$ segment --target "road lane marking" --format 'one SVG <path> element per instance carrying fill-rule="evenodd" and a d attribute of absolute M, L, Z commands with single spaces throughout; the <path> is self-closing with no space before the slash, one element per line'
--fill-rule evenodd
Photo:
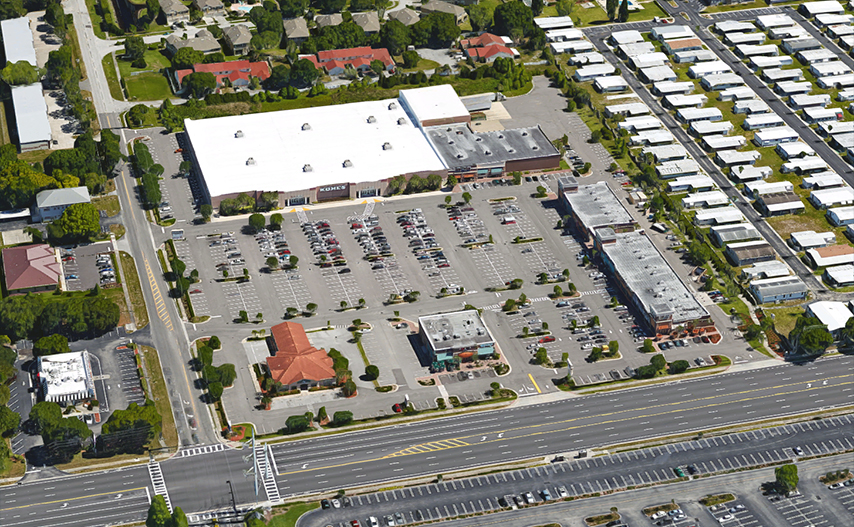
<path fill-rule="evenodd" d="M 68 498 L 66 499 L 42 502 L 19 506 L 0 509 L 0 511 L 5 511 L 21 509 L 37 506 L 44 506 L 58 503 L 62 503 L 103 496 L 116 495 L 115 491 L 110 492 L 101 493 L 84 496 Z M 146 489 L 148 487 L 139 487 L 131 489 L 124 489 L 124 492 L 129 492 Z"/>
<path fill-rule="evenodd" d="M 752 396 L 723 403 L 717 402 L 715 396 L 711 396 L 687 401 L 660 404 L 650 408 L 665 408 L 671 406 L 681 405 L 686 402 L 711 401 L 706 405 L 697 407 L 681 408 L 643 415 L 579 425 L 556 429 L 537 431 L 541 426 L 550 426 L 555 423 L 541 423 L 505 430 L 501 435 L 514 431 L 535 430 L 530 432 L 512 437 L 518 439 L 556 433 L 565 433 L 569 431 L 596 426 L 615 424 L 644 418 L 657 417 L 680 412 L 693 412 L 722 404 L 736 404 L 783 395 L 779 392 L 758 397 Z M 316 470 L 325 470 L 357 464 L 370 463 L 401 456 L 423 453 L 422 449 L 426 444 L 406 448 L 379 458 L 344 463 L 336 465 L 330 465 L 309 469 L 278 473 L 277 476 L 282 476 Z M 476 437 L 480 438 L 481 434 L 465 436 L 443 441 L 458 441 L 466 446 L 470 445 L 463 440 Z M 622 410 L 614 412 L 599 414 L 599 418 L 633 412 L 637 410 Z M 560 420 L 559 424 L 568 424 L 587 418 L 587 416 Z M 820 387 L 809 389 L 801 389 L 791 392 L 786 392 L 787 395 L 820 389 Z M 790 385 L 776 386 L 766 388 L 763 390 L 785 388 L 789 386 L 796 386 L 803 383 L 794 383 Z M 747 390 L 730 395 L 746 395 L 760 390 Z M 500 437 L 485 441 L 485 443 L 503 441 L 509 439 Z M 835 385 L 831 388 L 837 389 L 841 386 L 854 384 L 854 382 L 847 382 Z M 437 450 L 445 450 L 457 447 L 447 446 Z M 833 377 L 835 378 L 848 378 L 848 375 Z"/>
<path fill-rule="evenodd" d="M 533 384 L 538 394 L 541 394 L 542 392 L 538 385 L 531 374 L 529 372 L 529 377 Z"/>
<path fill-rule="evenodd" d="M 158 316 L 170 331 L 174 330 L 173 325 L 163 298 L 161 294 L 154 274 L 146 257 L 143 254 L 143 262 L 155 304 L 155 308 Z"/>

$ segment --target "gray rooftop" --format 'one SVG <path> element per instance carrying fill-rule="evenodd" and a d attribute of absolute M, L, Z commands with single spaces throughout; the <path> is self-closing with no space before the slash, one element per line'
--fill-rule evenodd
<path fill-rule="evenodd" d="M 713 226 L 711 229 L 724 244 L 736 241 L 748 240 L 762 237 L 757 229 L 750 223 L 741 223 L 743 224 Z"/>
<path fill-rule="evenodd" d="M 492 342 L 493 340 L 476 310 L 468 310 L 450 313 L 424 316 L 418 319 L 421 332 L 425 334 L 434 351 L 439 352 L 456 349 L 473 347 L 478 345 Z"/>
<path fill-rule="evenodd" d="M 51 130 L 48 118 L 47 106 L 42 91 L 42 86 L 39 82 L 28 86 L 18 86 L 12 87 L 12 101 L 20 144 L 36 143 L 45 141 L 49 143 L 51 139 Z"/>
<path fill-rule="evenodd" d="M 80 203 L 90 203 L 90 196 L 87 187 L 83 186 L 79 187 L 71 187 L 67 188 L 46 190 L 39 192 L 36 196 L 36 205 L 41 208 L 55 206 L 62 206 Z"/>
<path fill-rule="evenodd" d="M 599 182 L 595 184 L 579 186 L 577 193 L 565 193 L 564 198 L 567 204 L 586 227 L 591 230 L 602 226 L 634 223 L 633 218 L 613 191 L 605 182 Z"/>
<path fill-rule="evenodd" d="M 32 66 L 37 66 L 36 56 L 34 45 L 33 35 L 29 25 L 29 19 L 25 17 L 0 21 L 0 32 L 2 32 L 4 50 L 6 61 L 16 63 L 23 60 L 29 62 Z"/>
<path fill-rule="evenodd" d="M 752 281 L 750 287 L 756 291 L 760 292 L 765 297 L 784 294 L 807 292 L 806 286 L 797 276 L 789 276 L 780 278 L 770 278 Z"/>
<path fill-rule="evenodd" d="M 617 233 L 615 243 L 603 245 L 603 252 L 627 286 L 638 299 L 646 311 L 656 318 L 665 318 L 672 317 L 672 323 L 676 325 L 708 316 L 708 312 L 696 299 L 682 282 L 647 236 L 637 232 Z"/>
<path fill-rule="evenodd" d="M 466 123 L 457 125 L 427 127 L 425 131 L 430 141 L 448 167 L 455 169 L 477 166 L 501 166 L 508 161 L 555 156 L 559 156 L 559 152 L 546 136 L 539 126 L 483 132 L 473 132 Z"/>

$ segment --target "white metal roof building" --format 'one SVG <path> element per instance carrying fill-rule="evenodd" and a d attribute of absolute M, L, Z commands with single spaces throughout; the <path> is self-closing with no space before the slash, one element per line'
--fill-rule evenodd
<path fill-rule="evenodd" d="M 793 129 L 788 126 L 777 126 L 779 127 L 767 128 L 755 132 L 753 141 L 759 147 L 778 145 L 777 144 L 788 142 L 798 141 L 799 137 L 798 133 Z"/>
<path fill-rule="evenodd" d="M 844 302 L 830 301 L 817 301 L 806 306 L 805 310 L 807 315 L 818 319 L 823 324 L 827 326 L 828 331 L 838 338 L 838 333 L 854 315 Z M 854 277 L 854 268 L 852 268 L 852 277 Z"/>
<path fill-rule="evenodd" d="M 848 265 L 854 263 L 854 246 L 840 245 L 810 249 L 806 251 L 808 258 L 814 263 L 815 267 L 824 267 L 840 265 Z"/>
<path fill-rule="evenodd" d="M 793 26 L 796 25 L 795 21 L 789 16 L 782 14 L 772 14 L 768 15 L 761 15 L 756 18 L 756 22 L 759 27 L 764 30 L 777 27 Z"/>
<path fill-rule="evenodd" d="M 799 69 L 770 68 L 762 71 L 762 78 L 768 82 L 773 83 L 785 81 L 799 81 L 803 79 L 803 70 Z"/>
<path fill-rule="evenodd" d="M 771 167 L 763 166 L 758 167 L 752 166 L 734 166 L 730 172 L 730 178 L 740 183 L 764 179 L 771 175 L 773 171 Z"/>
<path fill-rule="evenodd" d="M 802 183 L 802 187 L 819 189 L 839 187 L 847 185 L 841 176 L 833 172 L 832 174 L 811 176 L 803 178 Z"/>
<path fill-rule="evenodd" d="M 534 21 L 538 27 L 544 30 L 548 30 L 574 27 L 574 24 L 570 16 L 556 16 L 552 17 L 535 18 Z"/>
<path fill-rule="evenodd" d="M 51 189 L 40 191 L 36 196 L 35 202 L 32 208 L 32 213 L 33 221 L 39 222 L 50 221 L 59 218 L 68 207 L 74 204 L 85 203 L 90 203 L 91 199 L 86 185 L 77 187 L 70 187 L 58 189 Z"/>
<path fill-rule="evenodd" d="M 670 181 L 668 181 L 667 186 L 668 192 L 675 193 L 689 191 L 697 191 L 710 190 L 716 188 L 714 181 L 711 177 L 704 175 L 696 175 L 694 176 L 690 176 L 680 177 Z"/>
<path fill-rule="evenodd" d="M 823 209 L 839 206 L 851 205 L 854 204 L 854 189 L 846 186 L 820 190 L 813 190 L 808 198 L 816 208 Z"/>
<path fill-rule="evenodd" d="M 630 139 L 633 145 L 660 145 L 673 143 L 675 139 L 672 133 L 669 130 L 662 129 L 658 130 L 646 130 L 630 137 Z"/>
<path fill-rule="evenodd" d="M 706 96 L 701 94 L 685 95 L 677 94 L 675 95 L 669 95 L 664 97 L 663 102 L 666 107 L 677 109 L 690 107 L 699 108 L 703 106 L 708 100 Z"/>
<path fill-rule="evenodd" d="M 766 39 L 766 35 L 763 33 L 742 33 L 730 33 L 725 35 L 724 40 L 728 45 L 733 46 L 744 44 L 763 44 Z"/>
<path fill-rule="evenodd" d="M 649 42 L 641 41 L 639 42 L 618 45 L 618 50 L 619 53 L 628 58 L 649 53 L 655 52 L 655 46 Z"/>
<path fill-rule="evenodd" d="M 563 28 L 561 29 L 554 29 L 546 31 L 546 37 L 549 42 L 554 42 L 575 41 L 584 39 L 584 35 L 581 30 L 573 28 Z"/>
<path fill-rule="evenodd" d="M 602 243 L 602 255 L 606 266 L 613 274 L 621 290 L 631 299 L 631 303 L 643 313 L 649 326 L 658 333 L 667 333 L 676 326 L 709 319 L 709 314 L 680 279 L 648 237 L 638 232 L 615 233 L 613 243 Z"/>
<path fill-rule="evenodd" d="M 746 220 L 740 210 L 732 205 L 726 207 L 698 210 L 693 220 L 696 225 L 720 225 L 734 223 L 739 223 Z"/>
<path fill-rule="evenodd" d="M 792 247 L 799 251 L 803 251 L 807 249 L 830 246 L 836 243 L 836 235 L 832 231 L 820 233 L 813 231 L 801 231 L 791 233 L 790 240 Z"/>
<path fill-rule="evenodd" d="M 617 231 L 622 230 L 633 230 L 635 225 L 634 219 L 614 192 L 605 182 L 579 186 L 575 192 L 563 192 L 563 205 L 571 215 L 578 229 L 583 232 L 586 237 L 592 237 L 595 230 L 606 225 Z"/>
<path fill-rule="evenodd" d="M 602 93 L 621 92 L 629 89 L 629 85 L 622 76 L 614 75 L 599 77 L 595 79 L 593 85 L 596 90 Z"/>
<path fill-rule="evenodd" d="M 574 65 L 580 65 L 601 64 L 605 62 L 605 58 L 601 53 L 595 52 L 587 52 L 583 53 L 579 53 L 574 55 L 569 58 L 570 63 Z"/>
<path fill-rule="evenodd" d="M 749 61 L 750 65 L 753 69 L 760 69 L 785 66 L 788 65 L 792 65 L 794 62 L 793 56 L 785 55 L 769 57 L 763 56 L 751 57 Z"/>
<path fill-rule="evenodd" d="M 796 142 L 779 144 L 775 147 L 775 151 L 784 159 L 814 155 L 816 154 L 812 147 L 802 142 L 798 141 Z"/>
<path fill-rule="evenodd" d="M 820 27 L 824 27 L 836 25 L 851 25 L 854 21 L 854 16 L 845 14 L 827 13 L 825 14 L 819 14 L 815 16 L 815 23 Z"/>
<path fill-rule="evenodd" d="M 725 205 L 729 203 L 728 197 L 721 191 L 714 191 L 700 192 L 687 195 L 681 200 L 683 208 L 691 209 L 700 207 L 705 208 L 716 207 Z"/>
<path fill-rule="evenodd" d="M 771 112 L 770 106 L 764 101 L 760 99 L 749 99 L 736 102 L 733 108 L 733 112 L 736 114 L 762 114 Z"/>
<path fill-rule="evenodd" d="M 646 53 L 632 56 L 629 59 L 630 64 L 636 69 L 647 68 L 657 66 L 661 66 L 669 62 L 668 56 L 660 52 L 654 52 L 650 53 Z"/>
<path fill-rule="evenodd" d="M 817 156 L 809 156 L 811 157 L 789 160 L 781 166 L 781 172 L 786 173 L 791 173 L 808 174 L 822 171 L 828 168 L 827 163 Z"/>
<path fill-rule="evenodd" d="M 806 122 L 812 124 L 823 122 L 834 122 L 841 121 L 844 117 L 844 111 L 840 108 L 833 108 L 811 107 L 803 109 L 803 117 Z"/>
<path fill-rule="evenodd" d="M 799 110 L 810 107 L 819 106 L 825 107 L 831 103 L 831 99 L 830 95 L 826 94 L 804 95 L 798 94 L 790 97 L 789 104 L 794 109 Z"/>
<path fill-rule="evenodd" d="M 586 40 L 571 40 L 573 41 L 551 42 L 549 45 L 552 52 L 556 54 L 569 53 L 576 53 L 589 52 L 595 49 L 594 45 L 590 42 Z"/>
<path fill-rule="evenodd" d="M 606 116 L 621 115 L 629 117 L 641 116 L 650 114 L 650 110 L 643 102 L 636 102 L 632 103 L 626 103 L 624 104 L 605 106 Z"/>
<path fill-rule="evenodd" d="M 38 66 L 36 56 L 33 33 L 30 28 L 28 17 L 21 17 L 19 18 L 11 19 L 0 21 L 0 33 L 2 31 L 4 52 L 6 61 L 14 63 L 21 61 L 25 61 L 36 67 Z"/>
<path fill-rule="evenodd" d="M 717 75 L 725 73 L 731 73 L 732 71 L 731 67 L 721 60 L 704 62 L 693 65 L 689 68 L 688 73 L 690 77 L 699 79 L 711 75 Z"/>
<path fill-rule="evenodd" d="M 805 38 L 810 36 L 809 32 L 800 25 L 796 25 L 792 26 L 784 26 L 770 29 L 768 32 L 769 36 L 772 40 L 776 40 L 792 38 Z"/>
<path fill-rule="evenodd" d="M 727 121 L 714 122 L 704 121 L 696 121 L 691 123 L 688 131 L 695 135 L 700 136 L 716 134 L 728 134 L 732 132 L 733 126 L 731 122 Z"/>
<path fill-rule="evenodd" d="M 682 25 L 667 25 L 654 27 L 650 31 L 651 38 L 661 41 L 677 39 L 682 39 L 696 37 L 695 33 L 688 26 Z"/>
<path fill-rule="evenodd" d="M 720 92 L 718 98 L 722 101 L 728 101 L 751 100 L 758 98 L 757 94 L 748 86 L 739 86 L 725 89 Z"/>
<path fill-rule="evenodd" d="M 762 155 L 756 151 L 748 151 L 724 150 L 717 153 L 715 158 L 718 164 L 725 167 L 731 167 L 737 165 L 753 165 Z"/>
<path fill-rule="evenodd" d="M 655 168 L 656 172 L 660 178 L 665 179 L 675 178 L 681 176 L 695 175 L 700 173 L 700 168 L 697 162 L 692 159 L 685 159 L 681 160 L 671 161 L 659 164 Z"/>
<path fill-rule="evenodd" d="M 771 261 L 757 262 L 751 266 L 743 269 L 743 275 L 750 280 L 759 279 L 789 276 L 791 272 L 789 268 L 784 262 L 777 260 L 769 260 Z"/>
<path fill-rule="evenodd" d="M 647 84 L 665 81 L 674 81 L 678 78 L 677 74 L 668 66 L 662 65 L 660 66 L 654 66 L 640 69 L 638 75 L 641 80 Z"/>
<path fill-rule="evenodd" d="M 746 138 L 738 135 L 734 136 L 708 135 L 702 138 L 703 146 L 710 151 L 716 151 L 732 149 L 736 149 L 745 146 L 747 142 Z"/>
<path fill-rule="evenodd" d="M 705 62 L 719 60 L 716 54 L 710 50 L 706 49 L 700 49 L 698 50 L 692 50 L 678 51 L 672 54 L 676 63 L 684 63 Z"/>
<path fill-rule="evenodd" d="M 763 181 L 747 182 L 744 187 L 744 193 L 750 197 L 755 199 L 764 194 L 778 193 L 781 192 L 793 191 L 794 187 L 792 183 L 788 181 L 784 181 L 768 183 Z"/>
<path fill-rule="evenodd" d="M 740 223 L 731 225 L 720 225 L 712 226 L 710 230 L 710 235 L 720 248 L 729 243 L 751 240 L 762 240 L 763 238 L 756 228 L 750 223 Z"/>
<path fill-rule="evenodd" d="M 752 23 L 744 21 L 728 20 L 714 23 L 714 28 L 718 33 L 725 34 L 733 32 L 752 32 L 756 30 L 756 27 Z"/>
<path fill-rule="evenodd" d="M 702 78 L 701 84 L 707 91 L 718 91 L 740 86 L 743 86 L 745 83 L 744 79 L 740 76 L 733 73 L 720 74 L 708 75 Z"/>
<path fill-rule="evenodd" d="M 690 94 L 695 91 L 696 87 L 694 83 L 689 81 L 677 81 L 675 82 L 669 81 L 654 83 L 653 88 L 653 92 L 659 96 L 663 96 L 675 94 Z"/>
<path fill-rule="evenodd" d="M 757 45 L 744 43 L 737 45 L 735 49 L 736 55 L 742 58 L 747 58 L 755 56 L 779 56 L 779 48 L 773 44 Z"/>
<path fill-rule="evenodd" d="M 766 303 L 778 302 L 805 298 L 808 291 L 806 285 L 796 276 L 785 276 L 787 277 L 772 278 L 753 280 L 750 285 L 750 290 L 761 304 Z"/>
<path fill-rule="evenodd" d="M 838 2 L 834 0 L 821 0 L 823 1 L 806 2 L 799 5 L 798 12 L 810 18 L 820 14 L 827 14 L 829 13 L 840 14 L 844 13 L 844 7 Z"/>
<path fill-rule="evenodd" d="M 841 226 L 854 224 L 854 206 L 848 206 L 844 207 L 840 207 L 832 208 L 827 211 L 826 216 L 832 225 L 839 227 Z"/>
<path fill-rule="evenodd" d="M 616 70 L 613 65 L 607 63 L 605 64 L 585 66 L 577 69 L 573 75 L 574 79 L 580 82 L 589 81 L 599 77 L 608 76 L 614 74 Z"/>
<path fill-rule="evenodd" d="M 12 86 L 11 93 L 20 151 L 23 152 L 41 149 L 49 148 L 51 141 L 51 132 L 47 108 L 40 82 L 25 86 Z"/>
<path fill-rule="evenodd" d="M 425 122 L 459 122 L 469 119 L 469 114 L 449 85 L 435 87 L 401 91 L 402 98 L 197 120 L 185 120 L 185 127 L 195 161 L 202 175 L 203 187 L 214 206 L 218 206 L 222 198 L 235 196 L 243 192 L 274 191 L 291 195 L 283 196 L 292 204 L 352 196 L 350 186 L 385 180 L 399 175 L 444 173 L 446 166 L 418 126 Z M 428 89 L 431 93 L 408 93 Z M 377 187 L 369 185 L 370 189 L 376 193 Z"/>
<path fill-rule="evenodd" d="M 95 391 L 92 370 L 89 360 L 88 351 L 71 352 L 54 355 L 38 357 L 39 380 L 45 401 L 58 403 L 64 406 L 68 404 L 76 404 L 86 399 L 95 397 Z"/>
<path fill-rule="evenodd" d="M 810 72 L 817 77 L 821 77 L 841 75 L 851 73 L 853 70 L 844 63 L 840 61 L 831 61 L 827 62 L 822 62 L 811 64 L 809 68 Z"/>
<path fill-rule="evenodd" d="M 798 94 L 809 94 L 813 88 L 812 84 L 808 81 L 785 81 L 776 83 L 774 90 L 777 93 L 783 96 L 790 96 Z"/>
<path fill-rule="evenodd" d="M 638 30 L 625 30 L 611 33 L 609 38 L 612 43 L 617 46 L 622 45 L 643 42 L 643 36 Z"/>
<path fill-rule="evenodd" d="M 846 88 L 854 86 L 854 73 L 846 73 L 848 74 L 832 75 L 819 78 L 817 81 L 818 86 L 822 89 L 837 89 Z"/>
<path fill-rule="evenodd" d="M 848 264 L 846 265 L 832 266 L 825 269 L 825 273 L 824 274 L 825 280 L 835 287 L 844 287 L 854 285 L 854 264 Z"/>
<path fill-rule="evenodd" d="M 807 64 L 823 63 L 836 61 L 839 57 L 830 50 L 825 48 L 815 49 L 801 51 L 797 53 L 798 59 Z"/>
<path fill-rule="evenodd" d="M 679 144 L 674 145 L 669 145 L 645 147 L 641 152 L 645 154 L 652 154 L 656 162 L 660 162 L 684 159 L 689 156 L 685 147 Z"/>
<path fill-rule="evenodd" d="M 676 117 L 682 122 L 687 124 L 698 121 L 720 121 L 723 117 L 721 111 L 715 107 L 711 107 L 709 108 L 680 108 L 676 113 Z"/>

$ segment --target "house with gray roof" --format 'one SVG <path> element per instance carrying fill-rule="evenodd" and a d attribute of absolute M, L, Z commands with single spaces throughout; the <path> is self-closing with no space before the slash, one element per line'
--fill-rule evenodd
<path fill-rule="evenodd" d="M 166 49 L 173 55 L 179 50 L 188 47 L 205 54 L 209 54 L 222 51 L 221 46 L 209 31 L 202 29 L 192 38 L 182 39 L 173 33 L 166 37 Z"/>
<path fill-rule="evenodd" d="M 166 19 L 167 25 L 172 25 L 181 22 L 188 22 L 190 19 L 190 11 L 188 7 L 179 0 L 160 0 L 161 11 Z"/>
<path fill-rule="evenodd" d="M 369 12 L 355 13 L 352 14 L 353 23 L 354 22 L 363 29 L 366 34 L 378 33 L 380 29 L 380 23 L 378 15 L 376 11 L 367 11 Z"/>
<path fill-rule="evenodd" d="M 193 0 L 193 4 L 197 9 L 203 13 L 203 16 L 224 16 L 225 12 L 224 3 L 220 0 Z M 162 5 L 162 0 L 161 1 L 161 7 Z"/>
<path fill-rule="evenodd" d="M 235 25 L 227 27 L 223 31 L 223 37 L 228 47 L 234 55 L 242 55 L 246 53 L 250 50 L 251 32 L 245 25 Z"/>
<path fill-rule="evenodd" d="M 420 15 L 415 11 L 409 8 L 404 8 L 399 10 L 393 11 L 387 14 L 390 21 L 391 20 L 396 20 L 402 23 L 407 26 L 413 25 L 420 20 Z"/>
<path fill-rule="evenodd" d="M 343 22 L 343 18 L 342 14 L 338 13 L 332 14 L 326 14 L 316 15 L 314 19 L 316 25 L 319 28 L 331 26 L 337 26 Z"/>
<path fill-rule="evenodd" d="M 36 200 L 33 206 L 32 215 L 33 221 L 38 222 L 42 222 L 51 221 L 59 218 L 68 207 L 73 204 L 84 203 L 91 203 L 90 196 L 86 186 L 46 190 L 39 192 L 36 196 Z"/>
<path fill-rule="evenodd" d="M 288 40 L 296 43 L 300 43 L 309 37 L 310 35 L 306 20 L 303 18 L 295 18 L 293 19 L 288 19 L 283 21 L 284 32 Z"/>
<path fill-rule="evenodd" d="M 457 25 L 460 25 L 464 23 L 468 20 L 468 15 L 464 8 L 459 6 L 438 0 L 432 0 L 421 7 L 422 14 L 428 14 L 438 12 L 442 12 L 452 14 L 455 18 Z"/>

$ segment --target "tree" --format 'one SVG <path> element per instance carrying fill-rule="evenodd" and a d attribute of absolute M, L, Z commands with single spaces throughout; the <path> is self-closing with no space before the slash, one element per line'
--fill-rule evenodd
<path fill-rule="evenodd" d="M 537 351 L 535 355 L 535 363 L 542 366 L 548 365 L 550 361 L 547 350 L 541 346 Z"/>
<path fill-rule="evenodd" d="M 4 437 L 8 437 L 14 434 L 17 430 L 20 424 L 21 416 L 17 413 L 13 411 L 8 407 L 4 405 L 5 406 L 0 406 L 0 436 Z"/>
<path fill-rule="evenodd" d="M 223 390 L 223 384 L 220 382 L 213 382 L 208 384 L 208 394 L 212 402 L 216 402 L 220 400 L 222 396 Z"/>
<path fill-rule="evenodd" d="M 278 2 L 283 18 L 288 19 L 302 17 L 305 13 L 309 2 L 306 0 L 278 0 Z"/>
<path fill-rule="evenodd" d="M 169 527 L 189 527 L 189 521 L 186 515 L 180 507 L 175 507 L 172 514 L 171 518 L 171 522 Z"/>
<path fill-rule="evenodd" d="M 148 442 L 159 436 L 162 429 L 162 417 L 158 412 L 152 400 L 147 400 L 144 404 L 130 403 L 127 408 L 123 410 L 119 409 L 112 412 L 102 428 L 102 443 L 111 443 L 110 448 L 105 449 L 120 452 L 133 452 L 138 451 Z M 136 431 L 136 441 L 112 441 L 104 436 L 115 435 L 119 437 L 134 437 L 130 431 Z"/>
<path fill-rule="evenodd" d="M 342 11 L 346 4 L 346 0 L 311 0 L 310 4 L 321 12 L 321 13 L 326 14 L 336 13 Z"/>
<path fill-rule="evenodd" d="M 237 376 L 236 369 L 234 364 L 227 363 L 221 365 L 217 368 L 219 376 L 219 380 L 223 387 L 232 387 Z"/>
<path fill-rule="evenodd" d="M 468 192 L 464 192 L 462 195 L 462 197 L 465 203 L 468 204 L 469 204 L 472 198 L 471 194 Z"/>
<path fill-rule="evenodd" d="M 379 31 L 379 42 L 381 46 L 387 48 L 391 55 L 397 55 L 403 52 L 410 43 L 410 39 L 409 28 L 399 20 L 391 19 L 386 22 Z M 404 61 L 407 59 L 404 54 Z"/>
<path fill-rule="evenodd" d="M 669 374 L 679 374 L 684 372 L 688 369 L 689 365 L 688 361 L 684 360 L 678 360 L 669 364 L 668 369 Z"/>
<path fill-rule="evenodd" d="M 381 75 L 384 70 L 385 72 L 385 65 L 382 61 L 378 59 L 373 59 L 370 63 L 369 67 L 372 72 L 377 75 Z"/>
<path fill-rule="evenodd" d="M 0 20 L 5 20 L 17 18 L 24 16 L 28 11 L 23 6 L 23 0 L 8 0 L 0 3 Z"/>
<path fill-rule="evenodd" d="M 58 334 L 43 337 L 34 343 L 33 350 L 33 354 L 37 357 L 57 354 L 66 353 L 71 351 L 66 337 Z"/>
<path fill-rule="evenodd" d="M 629 11 L 628 0 L 624 0 L 620 5 L 618 19 L 619 23 L 624 23 L 628 21 L 629 15 Z"/>
<path fill-rule="evenodd" d="M 780 490 L 788 493 L 796 490 L 799 482 L 798 469 L 796 464 L 787 464 L 775 468 L 775 472 L 776 484 Z"/>
<path fill-rule="evenodd" d="M 145 523 L 146 527 L 169 527 L 171 520 L 171 516 L 164 498 L 162 495 L 154 495 L 149 508 L 147 518 Z"/>
<path fill-rule="evenodd" d="M 355 384 L 352 380 L 347 380 L 342 387 L 342 394 L 346 397 L 351 397 L 357 393 L 357 388 Z"/>
<path fill-rule="evenodd" d="M 142 37 L 136 36 L 126 37 L 124 44 L 125 52 L 124 59 L 128 61 L 135 61 L 143 58 L 147 48 Z"/>
<path fill-rule="evenodd" d="M 320 78 L 321 72 L 316 68 L 312 62 L 306 59 L 299 59 L 291 66 L 290 75 L 290 84 L 298 88 L 301 88 L 311 86 Z"/>
<path fill-rule="evenodd" d="M 207 222 L 210 220 L 213 210 L 212 205 L 205 203 L 200 206 L 200 212 L 204 221 Z"/>
<path fill-rule="evenodd" d="M 456 24 L 456 20 L 454 16 L 449 13 L 438 12 L 427 15 L 423 17 L 410 28 L 411 43 L 417 47 L 429 47 L 433 48 L 446 47 L 460 36 L 461 30 Z"/>
<path fill-rule="evenodd" d="M 574 6 L 576 0 L 558 0 L 556 7 L 558 16 L 569 16 L 573 10 Z"/>
<path fill-rule="evenodd" d="M 562 297 L 564 293 L 562 289 L 559 285 L 555 285 L 553 289 L 553 296 L 557 298 Z"/>
<path fill-rule="evenodd" d="M 373 381 L 379 378 L 379 368 L 375 365 L 368 365 L 365 369 L 365 376 L 369 381 Z"/>
<path fill-rule="evenodd" d="M 265 262 L 268 268 L 272 270 L 275 270 L 279 268 L 279 259 L 275 256 L 269 256 L 271 257 L 267 257 L 266 262 Z"/>
<path fill-rule="evenodd" d="M 204 52 L 198 51 L 191 47 L 185 47 L 178 50 L 171 59 L 172 67 L 177 70 L 180 69 L 192 69 L 193 65 L 201 63 L 204 61 L 205 57 Z"/>
<path fill-rule="evenodd" d="M 606 6 L 606 10 L 608 19 L 612 21 L 616 19 L 619 2 L 619 0 L 607 0 Z"/>
<path fill-rule="evenodd" d="M 270 225 L 273 230 L 281 230 L 281 226 L 283 222 L 283 218 L 282 214 L 278 213 L 273 213 L 270 218 Z"/>
<path fill-rule="evenodd" d="M 493 33 L 501 35 L 508 35 L 512 36 L 513 34 L 526 35 L 531 32 L 533 25 L 533 12 L 522 2 L 518 0 L 515 0 L 499 5 L 495 8 L 493 16 L 494 21 L 493 28 Z"/>
<path fill-rule="evenodd" d="M 493 11 L 489 6 L 482 4 L 474 4 L 466 7 L 469 16 L 469 20 L 474 30 L 479 31 L 489 30 L 493 23 Z"/>
<path fill-rule="evenodd" d="M 544 8 L 544 4 L 543 0 L 532 0 L 531 9 L 534 17 L 538 16 L 542 14 Z"/>
<path fill-rule="evenodd" d="M 161 10 L 159 0 L 146 0 L 145 4 L 147 12 L 147 17 L 149 22 L 153 22 L 158 16 Z"/>
<path fill-rule="evenodd" d="M 220 339 L 216 336 L 211 336 L 207 342 L 207 346 L 211 348 L 212 350 L 216 350 L 221 348 L 221 343 Z"/>
<path fill-rule="evenodd" d="M 206 72 L 195 72 L 186 76 L 183 80 L 182 84 L 185 90 L 190 96 L 198 99 L 202 99 L 209 93 L 213 92 L 216 88 L 216 78 L 212 73 Z"/>
<path fill-rule="evenodd" d="M 48 227 L 48 231 L 52 238 L 59 240 L 86 240 L 100 231 L 100 222 L 98 210 L 90 203 L 77 203 L 69 206 L 65 210 L 60 218 L 56 220 Z"/>
<path fill-rule="evenodd" d="M 12 86 L 27 85 L 35 83 L 44 75 L 44 71 L 32 65 L 24 59 L 15 63 L 7 62 L 5 67 L 0 71 L 0 79 Z"/>
<path fill-rule="evenodd" d="M 416 51 L 412 50 L 404 51 L 402 56 L 405 69 L 406 68 L 415 68 L 420 60 L 420 57 Z"/>
<path fill-rule="evenodd" d="M 666 360 L 662 354 L 655 354 L 650 360 L 650 365 L 657 371 L 661 371 L 667 365 Z"/>
<path fill-rule="evenodd" d="M 598 316 L 595 316 L 591 318 L 589 323 L 589 327 L 596 327 L 600 325 L 600 321 Z"/>
<path fill-rule="evenodd" d="M 750 324 L 746 329 L 744 335 L 747 340 L 752 340 L 757 338 L 761 335 L 762 331 L 762 327 L 756 324 Z"/>
<path fill-rule="evenodd" d="M 290 69 L 283 65 L 275 65 L 272 69 L 268 78 L 264 82 L 264 86 L 269 90 L 279 90 L 287 86 L 290 81 Z"/>
<path fill-rule="evenodd" d="M 289 258 L 289 266 L 292 268 L 296 268 L 298 264 L 299 259 L 296 255 L 291 255 Z"/>
<path fill-rule="evenodd" d="M 349 424 L 353 421 L 353 413 L 349 411 L 338 411 L 333 414 L 333 418 L 332 423 L 335 426 L 341 426 Z"/>
<path fill-rule="evenodd" d="M 52 2 L 47 5 L 44 20 L 53 27 L 53 31 L 60 39 L 64 40 L 67 33 L 67 17 L 60 2 Z"/>
<path fill-rule="evenodd" d="M 795 328 L 791 331 L 788 337 L 794 351 L 800 350 L 811 355 L 815 355 L 822 354 L 833 342 L 833 337 L 826 327 L 818 318 L 802 316 L 797 319 Z"/>
<path fill-rule="evenodd" d="M 613 355 L 616 355 L 619 351 L 619 342 L 615 340 L 611 340 L 613 341 L 609 341 L 608 348 L 609 346 L 609 353 Z"/>
<path fill-rule="evenodd" d="M 250 216 L 248 220 L 249 227 L 252 231 L 257 233 L 265 228 L 266 224 L 266 220 L 262 214 L 255 213 Z"/>
<path fill-rule="evenodd" d="M 589 362 L 594 363 L 602 359 L 603 355 L 602 349 L 598 347 L 592 347 L 591 351 L 586 360 Z"/>
<path fill-rule="evenodd" d="M 306 430 L 310 427 L 310 423 L 303 414 L 298 416 L 291 416 L 287 418 L 286 423 L 286 427 L 287 433 L 298 433 Z"/>

